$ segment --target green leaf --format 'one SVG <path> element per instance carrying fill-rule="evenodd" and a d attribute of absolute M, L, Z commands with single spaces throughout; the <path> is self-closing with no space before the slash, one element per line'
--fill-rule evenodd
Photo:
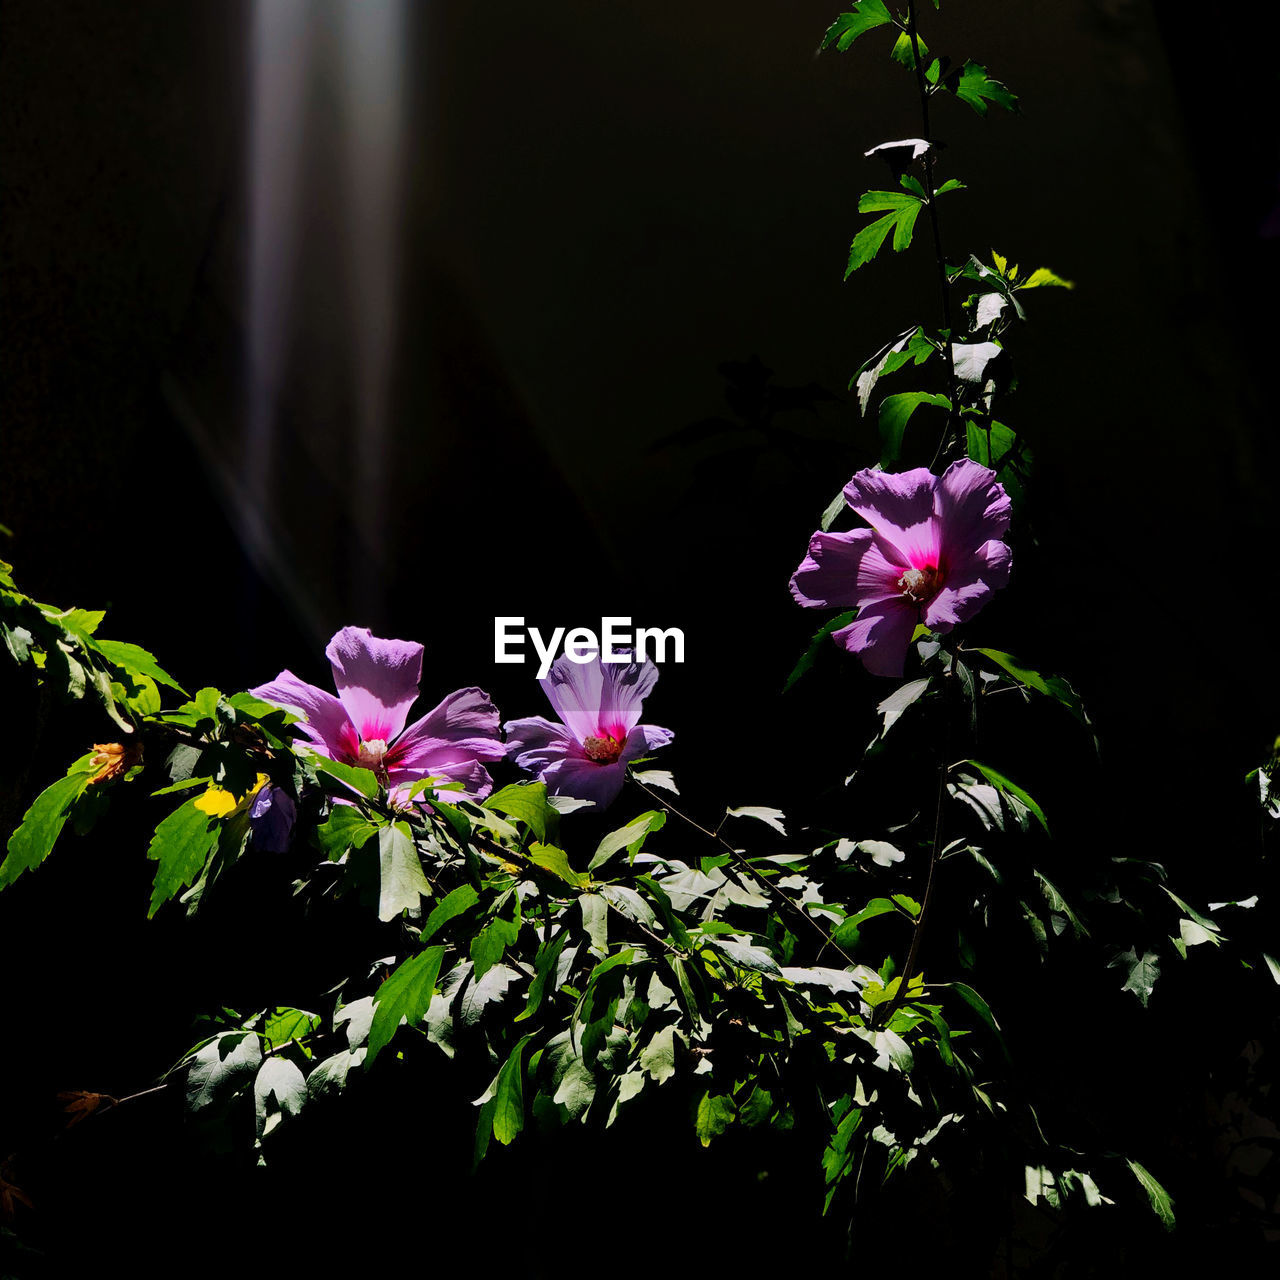
<path fill-rule="evenodd" d="M 824 532 L 830 531 L 831 526 L 847 506 L 847 502 L 843 490 L 840 490 L 824 510 L 820 519 L 820 529 Z"/>
<path fill-rule="evenodd" d="M 131 643 L 96 638 L 90 643 L 92 647 L 112 664 L 132 677 L 146 677 L 159 684 L 163 684 L 186 696 L 186 690 L 159 666 L 153 655 L 143 648 Z"/>
<path fill-rule="evenodd" d="M 834 44 L 838 51 L 845 52 L 858 37 L 868 31 L 892 22 L 892 17 L 882 0 L 857 0 L 852 11 L 840 14 L 825 33 L 820 48 L 825 49 Z"/>
<path fill-rule="evenodd" d="M 917 33 L 914 45 L 909 32 L 902 32 L 898 37 L 891 51 L 891 58 L 908 69 L 915 69 L 916 63 L 917 45 L 919 55 L 921 59 L 927 58 L 929 51 L 925 42 Z"/>
<path fill-rule="evenodd" d="M 594 948 L 604 952 L 607 948 L 608 903 L 596 894 L 584 894 L 578 899 L 583 921 L 583 926 Z"/>
<path fill-rule="evenodd" d="M 1157 1179 L 1135 1160 L 1127 1158 L 1126 1163 L 1147 1195 L 1152 1209 L 1167 1230 L 1172 1230 L 1175 1224 L 1175 1219 L 1172 1199 Z"/>
<path fill-rule="evenodd" d="M 994 769 L 973 760 L 965 761 L 984 775 L 991 784 L 1004 793 L 1014 796 L 1024 804 L 1038 820 L 1045 832 L 1050 833 L 1047 820 L 1041 807 L 1028 792 Z"/>
<path fill-rule="evenodd" d="M 91 752 L 73 763 L 65 776 L 49 786 L 39 795 L 26 812 L 21 823 L 8 840 L 6 857 L 0 867 L 0 889 L 7 887 L 24 872 L 38 866 L 50 853 L 75 803 L 84 792 L 96 770 Z"/>
<path fill-rule="evenodd" d="M 525 1007 L 516 1017 L 514 1021 L 526 1020 L 536 1013 L 544 998 L 547 984 L 556 974 L 560 956 L 569 937 L 568 930 L 563 930 L 550 944 L 544 943 L 539 946 L 535 961 L 535 975 L 530 984 Z"/>
<path fill-rule="evenodd" d="M 531 1036 L 526 1034 L 515 1045 L 499 1073 L 493 1100 L 492 1126 L 494 1138 L 503 1145 L 509 1145 L 524 1127 L 523 1081 L 523 1051 Z"/>
<path fill-rule="evenodd" d="M 635 959 L 635 948 L 627 948 L 598 963 L 591 972 L 586 983 L 587 988 L 594 986 L 605 974 L 621 966 L 625 967 L 631 965 Z"/>
<path fill-rule="evenodd" d="M 538 841 L 546 842 L 549 830 L 554 832 L 558 819 L 558 813 L 548 804 L 545 784 L 538 782 L 507 785 L 484 802 L 484 807 L 523 822 L 531 829 Z"/>
<path fill-rule="evenodd" d="M 1017 287 L 1021 289 L 1050 286 L 1074 289 L 1074 282 L 1065 279 L 1057 275 L 1049 269 L 1043 267 L 1035 270 L 1023 281 Z"/>
<path fill-rule="evenodd" d="M 967 189 L 966 184 L 957 179 L 949 179 L 936 189 L 934 193 L 936 197 L 953 191 Z"/>
<path fill-rule="evenodd" d="M 738 1116 L 744 1126 L 751 1128 L 767 1121 L 773 1107 L 773 1095 L 761 1085 L 756 1084 L 751 1093 L 739 1109 Z"/>
<path fill-rule="evenodd" d="M 629 850 L 632 857 L 638 852 L 648 835 L 662 828 L 666 821 L 666 814 L 662 811 L 651 810 L 640 815 L 622 827 L 606 835 L 600 842 L 589 863 L 589 871 L 594 871 L 605 863 L 616 853 L 625 848 Z"/>
<path fill-rule="evenodd" d="M 271 1057 L 264 1062 L 257 1073 L 254 1084 L 256 1126 L 259 1139 L 270 1133 L 285 1115 L 295 1115 L 300 1112 L 307 1097 L 307 1082 L 298 1066 L 286 1058 Z"/>
<path fill-rule="evenodd" d="M 810 644 L 789 675 L 783 688 L 784 693 L 790 690 L 798 680 L 812 668 L 819 652 L 829 637 L 836 631 L 852 623 L 856 616 L 856 610 L 848 610 L 831 619 L 816 632 Z"/>
<path fill-rule="evenodd" d="M 82 639 L 90 638 L 105 617 L 105 611 L 86 610 L 77 608 L 61 611 L 42 605 L 43 612 L 53 622 Z"/>
<path fill-rule="evenodd" d="M 880 378 L 893 373 L 912 361 L 918 368 L 940 349 L 925 334 L 922 328 L 916 327 L 905 331 L 878 351 L 859 368 L 849 383 L 851 389 L 856 386 L 861 414 L 866 415 L 871 395 Z"/>
<path fill-rule="evenodd" d="M 956 96 L 979 114 L 986 116 L 990 102 L 1010 111 L 1017 111 L 1017 97 L 1002 83 L 989 77 L 985 67 L 970 60 L 959 69 L 946 76 L 943 82 Z"/>
<path fill-rule="evenodd" d="M 974 988 L 962 982 L 953 982 L 945 985 L 963 1000 L 982 1020 L 992 1032 L 1007 1059 L 1008 1053 L 1000 1028 L 988 1003 Z"/>
<path fill-rule="evenodd" d="M 638 781 L 651 787 L 655 786 L 679 794 L 673 775 L 669 770 L 653 770 L 635 771 L 632 776 Z"/>
<path fill-rule="evenodd" d="M 879 413 L 879 430 L 882 448 L 881 463 L 887 469 L 895 465 L 900 458 L 902 442 L 906 427 L 916 408 L 923 403 L 950 411 L 952 403 L 947 396 L 923 392 L 909 392 L 888 396 L 881 403 Z"/>
<path fill-rule="evenodd" d="M 299 1041 L 312 1033 L 319 1027 L 321 1020 L 318 1015 L 288 1007 L 277 1007 L 269 1013 L 264 1023 L 262 1034 L 273 1051 L 293 1041 Z M 310 1056 L 309 1050 L 303 1047 L 303 1052 Z"/>
<path fill-rule="evenodd" d="M 736 1108 L 732 1098 L 726 1095 L 715 1095 L 708 1090 L 702 1097 L 698 1105 L 695 1125 L 698 1138 L 704 1147 L 709 1146 L 713 1138 L 723 1133 L 736 1117 Z"/>
<path fill-rule="evenodd" d="M 1128 951 L 1118 954 L 1109 961 L 1108 967 L 1115 967 L 1126 971 L 1126 979 L 1121 990 L 1132 991 L 1145 1008 L 1159 978 L 1159 957 L 1155 951 L 1147 951 L 1140 959 L 1132 946 Z"/>
<path fill-rule="evenodd" d="M 425 943 L 439 931 L 446 923 L 467 911 L 479 901 L 479 894 L 470 884 L 464 884 L 451 891 L 434 907 L 423 926 L 420 941 Z"/>
<path fill-rule="evenodd" d="M 880 897 L 871 900 L 861 910 L 842 921 L 833 934 L 834 941 L 840 946 L 853 946 L 858 942 L 860 926 L 868 920 L 885 914 L 897 912 L 897 908 L 889 898 Z"/>
<path fill-rule="evenodd" d="M 360 848 L 381 829 L 353 805 L 335 805 L 326 822 L 316 827 L 316 834 L 322 848 L 330 860 L 335 861 L 350 849 Z"/>
<path fill-rule="evenodd" d="M 922 202 L 916 196 L 900 192 L 872 191 L 861 196 L 858 206 L 859 212 L 889 211 L 863 228 L 856 234 L 851 246 L 845 278 L 874 258 L 882 246 L 890 230 L 894 231 L 893 250 L 900 253 L 910 245 L 916 220 L 922 207 Z"/>
<path fill-rule="evenodd" d="M 530 846 L 527 855 L 530 861 L 575 888 L 580 888 L 590 882 L 590 876 L 573 870 L 568 861 L 567 855 L 561 848 L 536 842 Z"/>
<path fill-rule="evenodd" d="M 877 711 L 883 718 L 883 725 L 879 735 L 883 738 L 906 710 L 923 696 L 929 686 L 931 678 L 925 677 L 905 683 L 877 706 Z"/>
<path fill-rule="evenodd" d="M 381 829 L 378 834 L 380 878 L 379 919 L 385 922 L 393 919 L 404 910 L 417 911 L 422 896 L 430 896 L 432 891 L 424 872 L 407 824 L 403 822 L 395 822 L 392 826 Z"/>
<path fill-rule="evenodd" d="M 675 1074 L 675 1026 L 667 1025 L 654 1034 L 639 1056 L 640 1067 L 659 1085 Z"/>
<path fill-rule="evenodd" d="M 262 1062 L 262 1051 L 258 1034 L 237 1029 L 219 1034 L 197 1050 L 189 1059 L 186 1080 L 186 1100 L 188 1109 L 194 1112 L 227 1101 L 255 1076 Z"/>
<path fill-rule="evenodd" d="M 850 1105 L 850 1099 L 846 1096 L 838 1102 L 835 1114 L 839 1119 L 835 1131 L 822 1159 L 825 1181 L 830 1190 L 826 1199 L 826 1208 L 829 1208 L 836 1185 L 850 1171 L 856 1152 L 850 1149 L 852 1141 L 860 1128 L 865 1114 L 861 1108 Z M 848 1109 L 841 1113 L 839 1108 L 842 1104 Z"/>
<path fill-rule="evenodd" d="M 1062 895 L 1049 879 L 1036 869 L 1035 874 L 1041 885 L 1042 891 L 1051 911 L 1061 915 L 1071 926 L 1075 937 L 1079 938 L 1088 935 L 1088 931 Z"/>
<path fill-rule="evenodd" d="M 779 809 L 763 806 L 745 806 L 737 808 L 726 808 L 725 817 L 751 817 L 773 828 L 781 834 L 786 835 L 784 823 L 785 813 Z"/>
<path fill-rule="evenodd" d="M 157 863 L 148 917 L 152 917 L 162 904 L 196 881 L 218 842 L 221 823 L 194 806 L 201 797 L 195 797 L 170 814 L 156 829 L 146 856 Z"/>
<path fill-rule="evenodd" d="M 518 937 L 520 925 L 518 921 L 509 921 L 496 917 L 472 939 L 469 952 L 474 965 L 475 977 L 477 981 L 500 960 L 507 946 L 514 944 Z"/>
<path fill-rule="evenodd" d="M 442 801 L 438 792 L 431 797 L 430 803 L 432 811 L 446 822 L 460 840 L 465 841 L 470 836 L 471 824 L 466 814 L 453 805 Z"/>
<path fill-rule="evenodd" d="M 1019 435 L 1006 425 L 997 421 L 982 423 L 969 418 L 966 422 L 966 451 L 969 458 L 996 471 L 998 479 L 1017 506 L 1025 500 L 1025 490 L 1031 474 L 1032 454 Z"/>
<path fill-rule="evenodd" d="M 724 954 L 739 968 L 761 973 L 781 979 L 782 975 L 776 960 L 767 950 L 718 938 L 711 938 L 710 945 Z"/>
<path fill-rule="evenodd" d="M 375 798 L 380 794 L 381 787 L 375 774 L 370 770 L 336 761 L 312 751 L 306 751 L 306 758 L 313 765 L 317 772 L 338 781 L 366 798 Z"/>
<path fill-rule="evenodd" d="M 376 993 L 373 1017 L 369 1033 L 367 1064 L 371 1065 L 383 1047 L 389 1043 L 402 1021 L 413 1027 L 419 1024 L 428 1012 L 444 953 L 443 945 L 428 948 L 400 964 L 383 982 Z"/>

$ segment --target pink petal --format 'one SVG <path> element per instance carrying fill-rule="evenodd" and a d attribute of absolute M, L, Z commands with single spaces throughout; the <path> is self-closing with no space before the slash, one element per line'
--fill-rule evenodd
<path fill-rule="evenodd" d="M 355 732 L 343 703 L 333 695 L 301 680 L 286 669 L 273 681 L 249 690 L 252 696 L 305 716 L 305 722 L 298 726 L 300 732 L 326 755 L 339 758 L 354 755 L 358 749 Z"/>
<path fill-rule="evenodd" d="M 983 605 L 992 592 L 1008 584 L 1012 555 L 1007 545 L 995 539 L 985 543 L 954 570 L 949 572 L 943 587 L 925 608 L 923 618 L 926 625 L 938 632 L 945 633 L 972 617 Z"/>
<path fill-rule="evenodd" d="M 602 663 L 598 659 L 582 664 L 573 662 L 566 656 L 561 656 L 553 664 L 547 677 L 539 681 L 557 715 L 579 742 L 601 734 L 601 709 L 605 699 L 605 676 Z"/>
<path fill-rule="evenodd" d="M 981 546 L 991 540 L 1001 538 L 1010 523 L 1011 503 L 1002 485 L 995 481 L 995 472 L 967 458 L 953 463 L 938 481 L 935 496 L 935 511 L 942 530 L 942 552 L 949 575 Z"/>
<path fill-rule="evenodd" d="M 906 654 L 919 617 L 917 608 L 904 598 L 881 602 L 864 609 L 852 624 L 833 633 L 833 638 L 850 652 L 857 654 L 868 671 L 876 675 L 900 677 L 904 670 Z"/>
<path fill-rule="evenodd" d="M 603 674 L 602 695 L 597 723 L 606 733 L 618 738 L 624 738 L 638 722 L 643 711 L 643 703 L 657 681 L 659 672 L 655 663 L 647 659 L 645 662 L 601 663 Z"/>
<path fill-rule="evenodd" d="M 567 727 L 538 716 L 509 721 L 505 726 L 507 750 L 521 769 L 535 773 L 575 751 L 581 755 L 581 747 Z"/>
<path fill-rule="evenodd" d="M 599 808 L 604 808 L 616 798 L 625 780 L 625 765 L 621 760 L 607 764 L 567 755 L 543 771 L 540 776 L 551 795 L 562 795 L 593 802 Z"/>
<path fill-rule="evenodd" d="M 414 642 L 376 638 L 367 628 L 347 627 L 337 633 L 326 648 L 339 696 L 362 740 L 392 741 L 403 729 L 410 708 L 417 697 L 423 657 L 423 646 Z"/>
<path fill-rule="evenodd" d="M 389 772 L 411 773 L 416 777 L 429 776 L 434 765 L 447 758 L 495 761 L 505 758 L 507 751 L 499 736 L 499 713 L 485 692 L 475 687 L 468 687 L 449 694 L 433 709 L 403 732 L 393 745 L 386 758 Z"/>
<path fill-rule="evenodd" d="M 911 564 L 904 556 L 896 563 L 890 558 L 898 554 L 892 545 L 882 540 L 869 528 L 850 532 L 830 533 L 816 532 L 810 540 L 809 553 L 791 578 L 790 589 L 798 603 L 811 607 L 865 605 L 901 595 L 898 579 Z"/>
<path fill-rule="evenodd" d="M 856 473 L 845 487 L 844 494 L 848 505 L 872 527 L 890 547 L 899 553 L 899 558 L 916 568 L 937 564 L 940 551 L 939 529 L 935 514 L 934 486 L 937 478 L 926 468 L 917 468 L 903 473 L 889 473 L 868 469 Z"/>
<path fill-rule="evenodd" d="M 619 759 L 620 763 L 625 764 L 656 749 L 669 745 L 675 736 L 672 731 L 657 726 L 641 724 L 632 728 L 628 734 Z"/>

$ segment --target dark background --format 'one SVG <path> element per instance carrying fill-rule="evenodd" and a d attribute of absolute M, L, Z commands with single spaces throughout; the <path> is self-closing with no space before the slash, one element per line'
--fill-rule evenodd
<path fill-rule="evenodd" d="M 877 683 L 833 653 L 806 688 L 776 696 L 819 618 L 794 608 L 785 586 L 822 508 L 877 444 L 844 386 L 863 358 L 911 322 L 939 323 L 926 243 L 840 282 L 860 191 L 885 182 L 865 148 L 919 131 L 912 85 L 873 32 L 848 55 L 814 53 L 837 7 L 818 4 L 409 4 L 363 99 L 351 89 L 353 32 L 338 4 L 276 5 L 272 27 L 253 6 L 7 2 L 0 10 L 0 510 L 19 583 L 39 599 L 111 609 L 104 632 L 144 644 L 189 688 L 258 684 L 285 666 L 324 684 L 323 643 L 348 622 L 425 642 L 424 698 L 478 682 L 510 717 L 543 710 L 530 669 L 492 664 L 492 616 L 595 627 L 606 612 L 685 630 L 687 664 L 666 667 L 647 711 L 678 734 L 667 757 L 696 813 L 740 803 L 783 804 L 837 786 L 870 734 Z M 933 49 L 980 60 L 1021 95 L 1024 115 L 980 120 L 952 99 L 935 103 L 944 170 L 969 184 L 942 209 L 949 254 L 996 250 L 1077 281 L 1076 291 L 1027 294 L 1030 324 L 1008 342 L 1022 384 L 1001 415 L 1030 438 L 1038 461 L 1030 521 L 1016 533 L 1014 583 L 972 633 L 1076 682 L 1104 741 L 1101 769 L 1067 720 L 1036 718 L 1025 751 L 1068 858 L 1157 857 L 1196 900 L 1230 899 L 1257 889 L 1256 828 L 1242 780 L 1280 729 L 1275 680 L 1275 413 L 1269 401 L 1280 222 L 1273 72 L 1230 25 L 1192 27 L 1145 0 L 984 0 L 921 16 Z M 286 999 L 314 959 L 315 935 L 243 896 L 209 923 L 143 919 L 149 875 L 138 845 L 69 844 L 0 901 L 11 978 L 0 1150 L 32 1151 L 56 1122 L 56 1088 L 140 1089 L 188 1038 L 192 1014 L 227 1000 Z M 1113 1109 L 1168 1152 L 1188 1249 L 1258 1245 L 1227 1193 L 1207 1098 L 1249 1042 L 1275 1036 L 1246 988 L 1209 967 L 1142 1020 L 1127 1003 L 1098 1031 L 1111 1047 L 1047 1082 L 1064 1095 L 1098 1071 Z M 146 1139 L 67 1136 L 37 1161 L 48 1187 L 32 1230 L 56 1254 L 76 1213 L 123 1241 L 181 1201 L 193 1231 L 217 1234 L 212 1172 L 154 1123 Z M 814 407 L 688 443 L 665 438 L 709 417 L 741 422 L 724 366 L 757 358 L 782 386 L 815 387 Z M 10 714 L 4 826 L 60 768 L 67 727 L 32 742 Z M 1053 1060 L 1056 1019 L 1046 1010 L 1040 1052 Z M 105 730 L 68 720 L 87 743 Z"/>

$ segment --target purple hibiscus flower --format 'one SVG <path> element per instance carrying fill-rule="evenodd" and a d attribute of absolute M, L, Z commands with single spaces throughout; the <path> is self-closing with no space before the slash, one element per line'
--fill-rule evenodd
<path fill-rule="evenodd" d="M 868 671 L 878 675 L 901 676 L 913 631 L 919 622 L 942 634 L 975 615 L 993 591 L 1008 584 L 1012 554 L 1001 538 L 1010 522 L 1010 500 L 992 470 L 966 459 L 954 462 L 940 478 L 923 467 L 894 475 L 870 469 L 857 472 L 843 490 L 846 502 L 871 528 L 812 535 L 808 554 L 791 579 L 790 588 L 797 602 L 807 607 L 857 606 L 860 614 L 853 623 L 833 633 L 833 638 L 861 658 Z"/>
<path fill-rule="evenodd" d="M 289 847 L 296 818 L 296 808 L 293 798 L 283 789 L 268 783 L 259 787 L 253 798 L 249 812 L 252 844 L 257 848 L 270 853 L 284 853 Z"/>
<path fill-rule="evenodd" d="M 562 724 L 538 716 L 507 722 L 508 749 L 521 769 L 538 774 L 550 793 L 589 801 L 602 808 L 611 803 L 622 787 L 628 762 L 651 750 L 667 745 L 674 736 L 668 729 L 639 723 L 644 701 L 659 676 L 654 662 L 603 662 L 598 655 L 588 663 L 577 663 L 562 655 L 540 683 Z"/>
<path fill-rule="evenodd" d="M 306 717 L 298 728 L 317 752 L 339 761 L 371 770 L 387 788 L 433 776 L 462 784 L 461 794 L 480 799 L 491 791 L 492 781 L 483 762 L 502 759 L 506 751 L 499 735 L 499 714 L 486 693 L 473 687 L 456 690 L 420 719 L 405 728 L 409 710 L 418 696 L 424 646 L 412 642 L 376 638 L 365 628 L 347 627 L 335 634 L 326 650 L 339 696 L 332 695 L 283 670 L 275 680 L 249 691 L 255 696 Z"/>

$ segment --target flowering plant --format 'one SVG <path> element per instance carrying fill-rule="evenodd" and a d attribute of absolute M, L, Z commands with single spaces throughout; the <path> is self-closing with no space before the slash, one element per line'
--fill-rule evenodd
<path fill-rule="evenodd" d="M 659 673 L 653 662 L 558 659 L 540 686 L 557 719 L 534 714 L 505 721 L 480 687 L 461 687 L 411 724 L 425 648 L 345 626 L 326 647 L 336 695 L 287 671 L 247 692 L 187 691 L 144 648 L 98 635 L 104 614 L 33 601 L 0 564 L 0 639 L 37 696 L 87 703 L 121 740 L 95 744 L 32 800 L 6 843 L 0 886 L 13 903 L 67 831 L 89 836 L 113 804 L 149 813 L 150 911 L 219 912 L 234 874 L 267 886 L 286 867 L 290 894 L 332 927 L 323 962 L 280 988 L 255 974 L 245 1008 L 217 1007 L 156 1084 L 121 1098 L 88 1089 L 65 1094 L 72 1123 L 155 1092 L 181 1096 L 191 1116 L 265 1166 L 286 1162 L 292 1134 L 327 1123 L 331 1104 L 395 1094 L 474 1121 L 475 1164 L 534 1129 L 595 1126 L 668 1109 L 691 1134 L 682 1163 L 733 1133 L 758 1140 L 733 1148 L 735 1162 L 763 1174 L 784 1144 L 813 1171 L 814 1202 L 863 1223 L 856 1201 L 905 1182 L 911 1203 L 972 1197 L 1047 1216 L 1053 1233 L 1073 1225 L 1075 1211 L 1128 1202 L 1171 1227 L 1174 1202 L 1139 1150 L 1130 1156 L 1010 1062 L 1041 1034 L 1052 999 L 1021 1000 L 1009 976 L 1032 971 L 1049 988 L 1055 962 L 1089 974 L 1126 1018 L 1150 1001 L 1175 955 L 1219 950 L 1249 898 L 1200 910 L 1170 888 L 1160 864 L 1132 857 L 1101 866 L 1092 849 L 1056 852 L 1023 739 L 989 729 L 1026 704 L 1075 721 L 1082 755 L 1094 728 L 1073 686 L 981 641 L 1001 620 L 984 606 L 1010 582 L 1016 516 L 1029 500 L 1030 451 L 1022 432 L 999 420 L 1027 289 L 1068 284 L 1046 268 L 1022 274 L 999 253 L 958 266 L 943 254 L 939 205 L 963 184 L 939 178 L 928 104 L 948 95 L 981 114 L 1017 101 L 982 65 L 929 55 L 911 4 L 897 16 L 880 0 L 856 0 L 822 42 L 841 51 L 882 26 L 894 32 L 893 59 L 915 75 L 922 136 L 873 145 L 866 156 L 889 163 L 897 187 L 864 193 L 846 275 L 910 243 L 921 215 L 931 228 L 942 322 L 896 333 L 853 377 L 860 412 L 877 411 L 880 465 L 858 469 L 827 508 L 790 583 L 798 605 L 845 610 L 821 628 L 787 686 L 822 662 L 845 661 L 878 724 L 853 773 L 803 752 L 804 812 L 748 804 L 697 817 L 669 771 L 637 768 L 675 735 L 641 720 Z M 0 1162 L 0 1211 L 15 1219 L 33 1205 L 10 1161 Z M 1267 822 L 1280 815 L 1280 766 L 1272 759 L 1254 776 Z M 973 1254 L 989 1272 L 1015 1227 L 994 1223 Z M 880 383 L 911 364 L 932 387 L 884 395 Z M 1272 952 L 1257 951 L 1250 976 L 1280 973 Z M 966 289 L 964 333 L 952 308 L 954 290 Z M 833 532 L 846 506 L 863 524 Z M 603 812 L 629 800 L 624 822 Z"/>
<path fill-rule="evenodd" d="M 599 655 L 584 664 L 565 656 L 554 662 L 547 677 L 539 682 L 561 722 L 557 724 L 539 716 L 510 721 L 505 725 L 510 753 L 519 767 L 538 776 L 551 794 L 578 799 L 605 808 L 619 795 L 630 762 L 670 743 L 673 736 L 669 730 L 639 723 L 644 701 L 659 676 L 654 662 L 604 662 Z"/>
<path fill-rule="evenodd" d="M 1008 583 L 1012 553 L 1001 539 L 1011 520 L 1011 501 L 991 470 L 965 458 L 954 462 L 940 478 L 922 467 L 899 475 L 865 469 L 856 474 L 842 492 L 849 508 L 865 519 L 871 528 L 848 533 L 814 532 L 807 555 L 790 581 L 796 602 L 809 607 L 857 605 L 858 619 L 831 635 L 876 675 L 901 676 L 909 645 L 918 624 L 941 635 L 975 615 L 993 591 Z"/>

